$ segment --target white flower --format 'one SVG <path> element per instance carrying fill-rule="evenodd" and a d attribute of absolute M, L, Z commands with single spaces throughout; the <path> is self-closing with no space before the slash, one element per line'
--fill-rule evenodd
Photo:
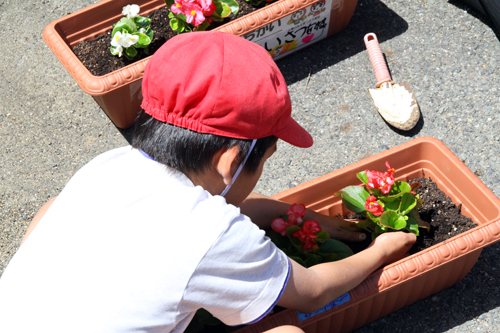
<path fill-rule="evenodd" d="M 119 56 L 117 57 L 121 57 L 122 55 L 123 49 L 121 45 L 116 45 L 118 46 L 114 46 L 114 48 L 112 50 L 112 54 L 117 55 Z"/>
<path fill-rule="evenodd" d="M 140 28 L 139 31 L 139 33 L 143 33 L 143 35 L 146 31 L 145 28 Z"/>
<path fill-rule="evenodd" d="M 117 31 L 113 37 L 111 41 L 111 45 L 115 47 L 120 46 L 121 48 L 120 42 L 120 38 L 122 35 L 122 33 L 118 31 Z"/>
<path fill-rule="evenodd" d="M 134 35 L 127 33 L 123 33 L 119 38 L 119 42 L 122 47 L 127 48 L 137 43 L 139 39 L 139 36 Z"/>
<path fill-rule="evenodd" d="M 140 8 L 138 5 L 134 4 L 132 5 L 128 5 L 124 7 L 123 6 L 122 14 L 128 17 L 129 18 L 134 18 L 138 16 L 140 9 Z"/>
<path fill-rule="evenodd" d="M 117 31 L 113 37 L 111 41 L 111 45 L 115 48 L 119 46 L 120 47 L 127 48 L 137 43 L 139 39 L 139 36 L 130 34 L 128 33 L 122 33 L 118 31 Z"/>

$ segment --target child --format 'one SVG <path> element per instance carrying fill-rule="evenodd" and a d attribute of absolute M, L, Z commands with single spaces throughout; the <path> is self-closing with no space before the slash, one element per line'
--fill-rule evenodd
<path fill-rule="evenodd" d="M 183 332 L 198 308 L 204 308 L 229 326 L 256 322 L 265 316 L 276 304 L 308 313 L 316 310 L 356 286 L 374 270 L 403 256 L 415 240 L 415 235 L 398 232 L 381 235 L 366 251 L 341 261 L 319 265 L 306 269 L 289 259 L 267 239 L 260 228 L 266 228 L 274 218 L 285 213 L 289 205 L 251 192 L 262 173 L 264 163 L 275 152 L 278 138 L 299 147 L 310 147 L 313 142 L 311 137 L 291 116 L 291 102 L 285 81 L 269 54 L 261 47 L 236 36 L 219 32 L 199 32 L 180 35 L 171 39 L 150 60 L 143 75 L 143 111 L 137 121 L 132 146 L 116 149 L 98 156 L 75 174 L 57 198 L 46 204 L 34 219 L 19 250 L 9 264 L 0 281 L 0 332 Z M 316 219 L 333 237 L 358 241 L 364 236 L 354 224 L 308 211 L 306 217 Z"/>

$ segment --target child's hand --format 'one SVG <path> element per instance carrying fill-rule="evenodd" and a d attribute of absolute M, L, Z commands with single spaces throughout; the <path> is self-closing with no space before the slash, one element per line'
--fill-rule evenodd
<path fill-rule="evenodd" d="M 400 259 L 408 252 L 412 245 L 416 242 L 416 238 L 415 234 L 411 233 L 400 232 L 393 232 L 385 233 L 380 235 L 371 243 L 369 247 L 377 248 L 381 253 L 384 259 L 384 265 L 392 263 Z"/>

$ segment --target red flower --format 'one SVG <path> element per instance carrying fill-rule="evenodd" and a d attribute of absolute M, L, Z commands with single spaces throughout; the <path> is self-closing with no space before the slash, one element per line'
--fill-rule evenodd
<path fill-rule="evenodd" d="M 395 169 L 390 167 L 389 163 L 387 160 L 385 163 L 388 169 L 388 170 L 387 172 L 391 174 L 394 174 L 395 173 Z"/>
<path fill-rule="evenodd" d="M 289 215 L 293 214 L 297 214 L 300 218 L 303 218 L 306 212 L 306 209 L 304 204 L 294 204 L 288 209 L 287 214 Z"/>
<path fill-rule="evenodd" d="M 285 236 L 286 232 L 286 228 L 292 224 L 289 223 L 281 218 L 277 218 L 273 220 L 271 224 L 271 228 L 275 231 L 279 233 L 283 236 Z"/>
<path fill-rule="evenodd" d="M 375 189 L 379 189 L 383 192 L 381 193 L 388 194 L 391 189 L 391 187 L 394 183 L 394 178 L 391 172 L 383 173 L 377 171 L 374 171 L 366 170 L 367 178 L 368 176 L 368 180 L 367 187 Z"/>
<path fill-rule="evenodd" d="M 288 218 L 288 222 L 294 225 L 297 225 L 303 222 L 302 218 L 304 217 L 306 211 L 305 209 L 305 205 L 301 204 L 293 204 L 287 211 Z"/>
<path fill-rule="evenodd" d="M 305 250 L 317 251 L 320 248 L 316 246 L 318 245 L 314 239 L 318 236 L 308 234 L 302 229 L 300 229 L 291 234 L 291 235 L 300 239 L 302 243 L 302 248 Z M 315 249 L 314 245 L 315 246 L 317 247 Z"/>
<path fill-rule="evenodd" d="M 322 230 L 317 221 L 313 220 L 306 220 L 303 225 L 302 228 L 302 229 L 306 234 L 310 235 L 314 235 Z"/>
<path fill-rule="evenodd" d="M 319 248 L 317 244 L 314 239 L 308 239 L 302 246 L 302 247 L 304 250 L 317 251 Z"/>
<path fill-rule="evenodd" d="M 373 213 L 373 215 L 378 216 L 380 216 L 381 215 L 383 211 L 383 207 L 377 202 L 377 198 L 373 196 L 369 196 L 366 201 L 365 205 L 365 209 L 368 211 Z"/>

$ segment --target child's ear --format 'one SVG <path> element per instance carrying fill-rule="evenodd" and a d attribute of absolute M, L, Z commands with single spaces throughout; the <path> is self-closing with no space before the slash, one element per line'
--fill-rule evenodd
<path fill-rule="evenodd" d="M 214 155 L 216 170 L 223 178 L 225 185 L 229 185 L 232 184 L 232 177 L 236 171 L 238 167 L 239 146 L 234 146 L 228 149 L 223 149 L 216 153 L 215 157 Z"/>

